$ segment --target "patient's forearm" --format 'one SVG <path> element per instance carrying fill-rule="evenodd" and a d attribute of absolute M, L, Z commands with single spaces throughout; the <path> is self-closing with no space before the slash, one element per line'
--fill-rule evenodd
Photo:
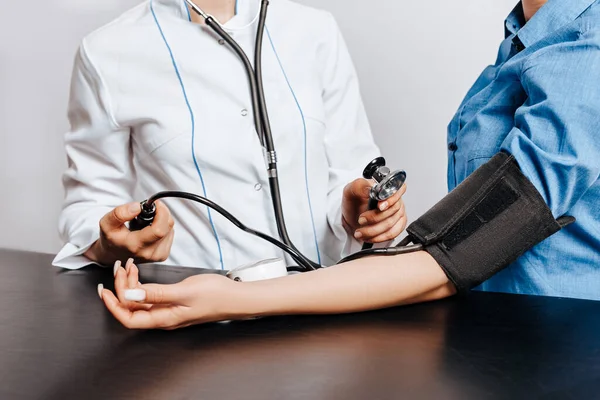
<path fill-rule="evenodd" d="M 240 294 L 244 303 L 244 314 L 260 315 L 308 314 L 342 313 L 363 311 L 439 299 L 455 294 L 456 290 L 443 271 L 430 255 L 422 251 L 416 253 L 385 257 L 381 256 L 367 258 L 327 268 L 313 272 L 260 282 L 246 283 Z"/>

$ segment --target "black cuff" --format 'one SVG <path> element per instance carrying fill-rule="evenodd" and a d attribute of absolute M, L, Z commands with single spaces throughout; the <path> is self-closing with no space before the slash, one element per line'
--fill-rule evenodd
<path fill-rule="evenodd" d="M 514 157 L 506 153 L 499 153 L 478 169 L 430 210 L 406 229 L 414 242 L 423 244 L 425 249 L 438 263 L 461 293 L 477 286 L 513 262 L 525 252 L 573 221 L 573 217 L 563 217 L 557 221 L 535 187 L 522 173 Z"/>

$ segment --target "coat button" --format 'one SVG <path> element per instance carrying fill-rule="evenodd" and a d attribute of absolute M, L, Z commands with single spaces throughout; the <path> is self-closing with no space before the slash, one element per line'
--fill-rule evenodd
<path fill-rule="evenodd" d="M 222 39 L 219 39 L 218 42 L 220 45 L 224 45 L 225 43 L 226 42 Z"/>
<path fill-rule="evenodd" d="M 248 115 L 248 110 L 246 109 L 242 109 L 241 111 L 241 115 L 244 117 Z"/>
<path fill-rule="evenodd" d="M 453 152 L 457 150 L 458 148 L 458 147 L 455 142 L 452 142 L 448 144 L 448 150 Z"/>
<path fill-rule="evenodd" d="M 260 191 L 262 188 L 262 184 L 258 183 L 254 186 L 255 191 Z"/>

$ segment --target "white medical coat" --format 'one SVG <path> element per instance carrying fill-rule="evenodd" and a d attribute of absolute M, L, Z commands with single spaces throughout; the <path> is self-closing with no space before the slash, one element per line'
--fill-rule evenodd
<path fill-rule="evenodd" d="M 99 236 L 99 220 L 114 207 L 146 198 L 162 190 L 182 190 L 204 195 L 203 188 L 191 151 L 194 142 L 196 159 L 208 197 L 227 209 L 249 227 L 277 237 L 264 157 L 254 125 L 246 72 L 237 56 L 208 27 L 190 22 L 183 0 L 148 0 L 83 39 L 75 60 L 68 113 L 71 127 L 65 138 L 69 167 L 64 175 L 65 201 L 59 224 L 60 235 L 66 243 L 53 264 L 67 268 L 78 268 L 90 263 L 81 255 Z M 361 247 L 342 227 L 341 206 L 343 186 L 361 175 L 363 167 L 380 153 L 373 140 L 361 98 L 354 66 L 332 15 L 286 0 L 273 0 L 270 7 L 263 49 L 264 88 L 277 154 L 283 206 L 290 237 L 299 250 L 313 260 L 330 266 L 343 255 Z M 176 221 L 174 242 L 167 264 L 198 267 L 221 268 L 229 269 L 250 262 L 284 255 L 278 248 L 240 230 L 215 212 L 211 212 L 221 250 L 208 220 L 207 207 L 188 201 L 165 199 Z M 259 0 L 240 1 L 238 14 L 223 26 L 253 59 Z M 183 92 L 184 89 L 194 117 L 194 127 Z M 309 196 L 315 228 L 313 232 Z M 174 62 L 181 78 L 179 82 Z"/>

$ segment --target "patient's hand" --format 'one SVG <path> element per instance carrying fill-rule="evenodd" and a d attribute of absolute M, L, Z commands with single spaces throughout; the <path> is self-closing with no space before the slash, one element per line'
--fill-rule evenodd
<path fill-rule="evenodd" d="M 193 276 L 179 283 L 171 285 L 147 284 L 143 285 L 138 282 L 139 270 L 130 258 L 124 269 L 119 261 L 115 264 L 115 287 L 116 295 L 99 285 L 98 290 L 101 298 L 110 312 L 126 327 L 130 329 L 156 329 L 171 330 L 196 324 L 232 319 L 237 319 L 244 316 L 235 314 L 235 296 L 237 283 L 223 276 L 215 274 L 207 274 Z"/>
<path fill-rule="evenodd" d="M 406 190 L 406 184 L 395 194 L 387 200 L 383 201 L 378 204 L 378 209 L 374 210 L 368 211 L 369 191 L 373 184 L 371 181 L 360 178 L 350 183 L 345 187 L 343 195 L 342 206 L 343 223 L 347 231 L 357 239 L 365 242 L 374 243 L 386 242 L 394 239 L 400 235 L 406 227 L 407 221 L 404 204 L 402 198 Z"/>

